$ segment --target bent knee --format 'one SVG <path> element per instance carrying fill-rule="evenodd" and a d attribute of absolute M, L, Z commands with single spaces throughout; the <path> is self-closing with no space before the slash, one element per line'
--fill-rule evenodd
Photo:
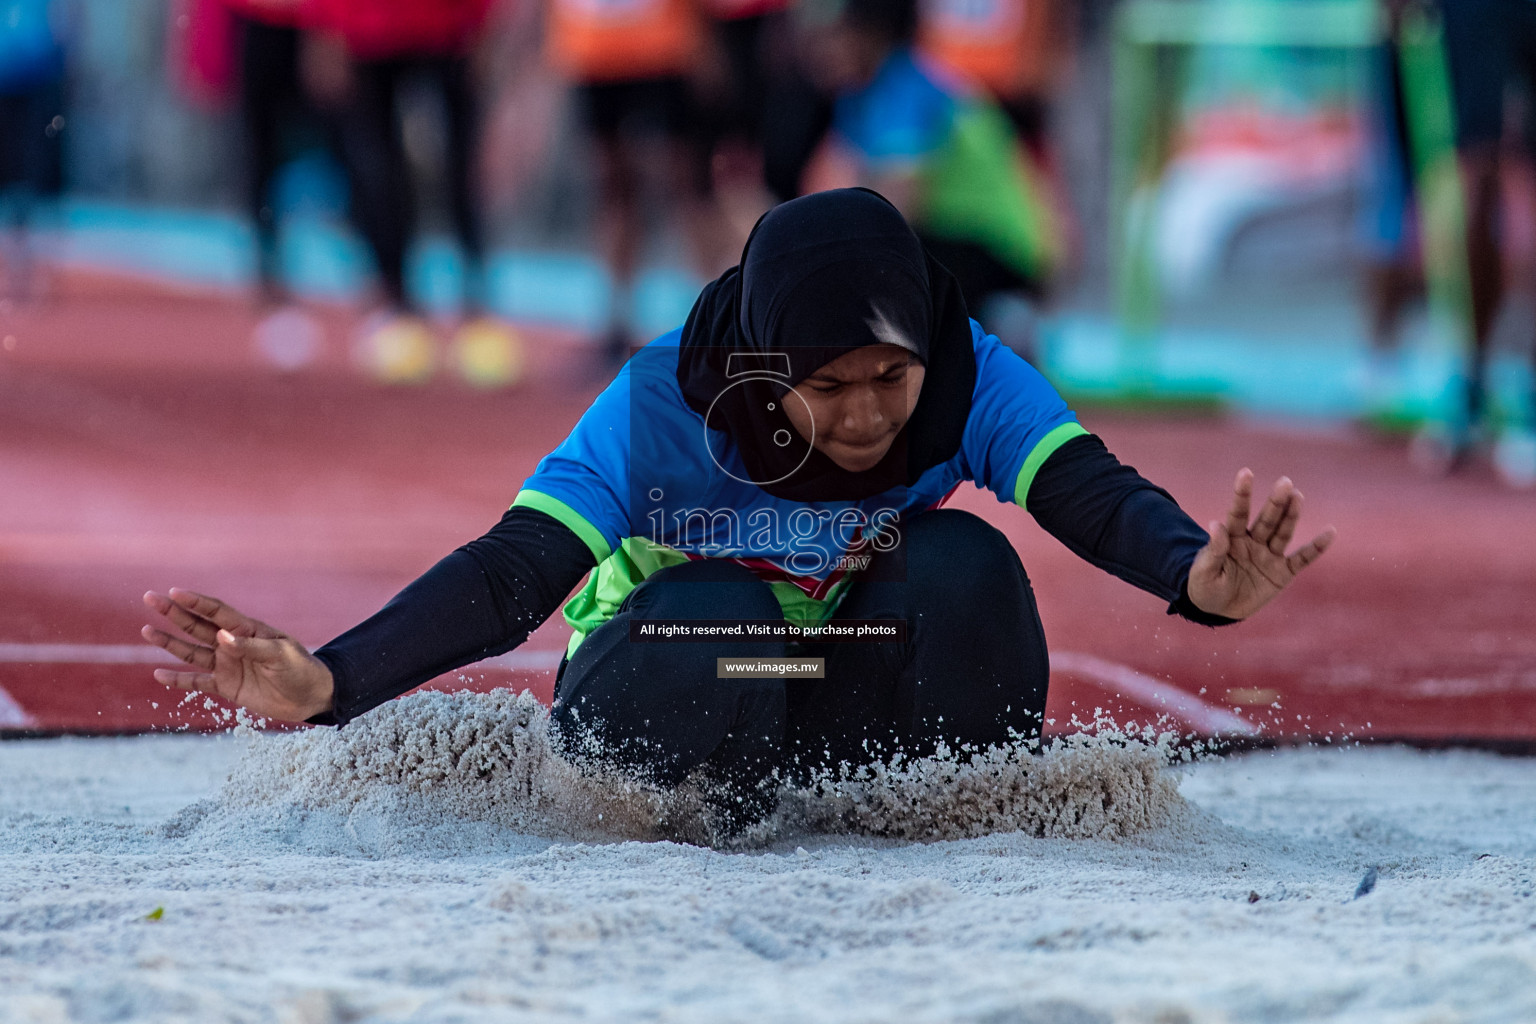
<path fill-rule="evenodd" d="M 940 587 L 951 585 L 970 587 L 978 579 L 994 577 L 1000 568 L 1013 564 L 1028 582 L 1017 551 L 1003 532 L 974 513 L 958 509 L 934 509 L 904 523 L 901 543 L 906 549 L 908 571 L 926 583 Z"/>

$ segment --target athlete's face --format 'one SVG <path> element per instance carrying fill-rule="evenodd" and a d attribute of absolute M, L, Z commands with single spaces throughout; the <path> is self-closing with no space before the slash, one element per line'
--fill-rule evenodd
<path fill-rule="evenodd" d="M 796 385 L 795 390 L 806 403 L 783 402 L 784 411 L 798 432 L 838 466 L 853 473 L 868 470 L 880 462 L 915 408 L 924 378 L 924 366 L 901 346 L 881 343 L 855 349 L 821 367 Z"/>

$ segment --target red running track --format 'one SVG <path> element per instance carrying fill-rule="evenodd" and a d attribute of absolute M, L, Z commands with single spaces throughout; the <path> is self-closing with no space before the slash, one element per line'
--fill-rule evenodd
<path fill-rule="evenodd" d="M 325 313 L 332 348 L 316 367 L 282 377 L 249 353 L 250 310 L 236 302 L 77 287 L 47 307 L 0 313 L 0 499 L 0 731 L 113 731 L 221 727 L 221 715 L 153 684 L 140 593 L 176 585 L 212 593 L 315 644 L 367 616 L 438 557 L 495 522 L 539 457 L 560 440 L 601 384 L 581 347 L 547 334 L 532 334 L 530 374 L 516 389 L 487 395 L 444 378 L 418 390 L 387 390 L 351 375 L 342 358 L 347 318 Z M 1033 579 L 1053 653 L 1052 730 L 1104 707 L 1125 722 L 1161 713 L 1197 733 L 1249 730 L 1273 739 L 1356 737 L 1520 743 L 1536 740 L 1536 495 L 1505 493 L 1482 468 L 1447 481 L 1425 481 L 1409 467 L 1400 446 L 1342 429 L 1319 429 L 1225 418 L 1156 418 L 1087 411 L 1081 417 L 1124 459 L 1170 490 L 1200 522 L 1222 514 L 1235 470 L 1249 464 L 1264 482 L 1288 472 L 1308 496 L 1304 533 L 1334 522 L 1341 532 L 1337 547 L 1255 620 L 1215 632 L 1167 617 L 1160 602 L 1078 561 L 1017 510 L 970 489 L 956 498 L 1009 533 Z M 433 686 L 529 686 L 547 700 L 566 629 L 557 617 L 513 654 L 434 682 Z"/>

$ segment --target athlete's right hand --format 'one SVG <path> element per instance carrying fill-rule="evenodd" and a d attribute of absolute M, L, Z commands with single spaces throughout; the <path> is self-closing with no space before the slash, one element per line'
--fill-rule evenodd
<path fill-rule="evenodd" d="M 298 723 L 331 709 L 334 686 L 330 669 L 291 636 L 239 612 L 218 599 L 173 587 L 166 596 L 150 591 L 143 596 L 143 602 L 196 642 L 192 642 L 148 625 L 141 630 L 143 638 L 194 667 L 197 671 L 155 669 L 154 678 L 165 686 L 211 693 L 262 717 Z"/>

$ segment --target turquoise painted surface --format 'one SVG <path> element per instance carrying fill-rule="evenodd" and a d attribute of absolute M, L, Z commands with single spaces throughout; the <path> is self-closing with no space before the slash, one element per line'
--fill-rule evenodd
<path fill-rule="evenodd" d="M 256 265 L 253 232 L 244 221 L 234 215 L 199 211 L 152 210 L 72 199 L 63 205 L 58 220 L 61 230 L 41 240 L 59 260 L 72 265 L 143 274 L 194 287 L 241 289 L 253 283 Z M 501 250 L 489 255 L 483 285 L 489 307 L 512 318 L 595 333 L 607 324 L 615 293 L 601 263 L 585 252 Z M 340 221 L 317 210 L 285 217 L 279 243 L 283 276 L 297 296 L 328 301 L 352 301 L 365 295 L 373 273 L 371 257 L 362 241 Z M 407 287 L 430 313 L 449 313 L 458 308 L 466 283 L 466 262 L 457 247 L 444 237 L 427 237 L 412 248 L 407 261 Z M 702 283 L 677 269 L 663 267 L 646 270 L 636 283 L 629 316 L 639 334 L 654 336 L 672 328 L 685 317 Z"/>

